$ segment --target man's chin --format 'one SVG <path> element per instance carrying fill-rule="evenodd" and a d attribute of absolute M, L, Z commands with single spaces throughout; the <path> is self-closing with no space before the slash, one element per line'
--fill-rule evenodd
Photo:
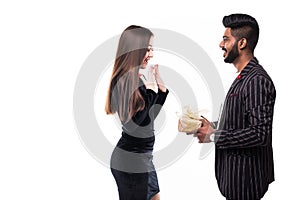
<path fill-rule="evenodd" d="M 233 63 L 235 59 L 233 59 L 226 57 L 225 59 L 224 57 L 224 62 L 227 63 L 232 64 Z"/>
<path fill-rule="evenodd" d="M 224 62 L 227 63 L 231 64 L 233 62 L 229 60 L 228 61 L 225 57 Z"/>

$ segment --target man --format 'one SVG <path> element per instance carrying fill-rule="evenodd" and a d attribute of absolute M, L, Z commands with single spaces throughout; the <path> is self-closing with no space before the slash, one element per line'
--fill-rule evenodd
<path fill-rule="evenodd" d="M 224 52 L 224 61 L 227 63 L 232 63 L 236 68 L 239 74 L 232 84 L 228 92 L 225 100 L 221 117 L 216 129 L 212 127 L 210 122 L 203 118 L 202 120 L 202 127 L 198 129 L 197 137 L 200 143 L 215 142 L 215 174 L 220 191 L 226 199 L 235 200 L 254 200 L 261 199 L 268 189 L 269 184 L 274 181 L 274 172 L 272 142 L 272 129 L 273 113 L 276 94 L 276 90 L 270 77 L 260 64 L 254 55 L 254 50 L 258 41 L 259 35 L 259 27 L 257 21 L 251 16 L 244 14 L 232 14 L 223 18 L 223 24 L 225 28 L 223 39 L 219 46 Z"/>

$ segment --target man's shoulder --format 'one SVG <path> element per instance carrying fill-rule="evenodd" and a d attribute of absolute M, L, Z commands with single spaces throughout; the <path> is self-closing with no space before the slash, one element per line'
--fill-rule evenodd
<path fill-rule="evenodd" d="M 267 71 L 265 70 L 263 66 L 257 63 L 256 63 L 249 72 L 249 79 L 265 79 L 267 81 L 272 81 L 272 79 L 269 75 Z"/>
<path fill-rule="evenodd" d="M 245 78 L 244 82 L 243 80 L 242 88 L 246 89 L 247 91 L 247 88 L 253 88 L 256 84 L 256 86 L 261 85 L 265 85 L 272 88 L 275 88 L 274 84 L 272 80 L 272 79 L 267 72 L 260 64 L 255 64 L 257 65 L 253 65 L 252 67 Z"/>

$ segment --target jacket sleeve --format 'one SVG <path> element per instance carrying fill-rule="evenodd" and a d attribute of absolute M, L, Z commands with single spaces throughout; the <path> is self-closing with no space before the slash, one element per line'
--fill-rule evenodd
<path fill-rule="evenodd" d="M 262 76 L 257 76 L 250 80 L 248 84 L 243 91 L 244 97 L 243 101 L 239 103 L 244 109 L 243 117 L 245 128 L 239 129 L 217 130 L 215 133 L 215 142 L 217 147 L 222 148 L 244 148 L 267 145 L 270 142 L 271 138 L 272 129 L 273 111 L 276 95 L 275 87 L 270 79 L 266 77 L 261 75 Z"/>

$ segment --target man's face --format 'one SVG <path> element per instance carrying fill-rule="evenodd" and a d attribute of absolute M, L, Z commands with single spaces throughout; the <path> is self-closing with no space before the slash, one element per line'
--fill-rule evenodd
<path fill-rule="evenodd" d="M 224 50 L 224 54 L 223 55 L 225 64 L 226 63 L 233 63 L 235 59 L 239 56 L 238 45 L 237 45 L 238 43 L 235 38 L 231 35 L 231 30 L 230 28 L 226 28 L 223 36 L 223 40 L 221 41 L 219 45 L 222 50 Z"/>

